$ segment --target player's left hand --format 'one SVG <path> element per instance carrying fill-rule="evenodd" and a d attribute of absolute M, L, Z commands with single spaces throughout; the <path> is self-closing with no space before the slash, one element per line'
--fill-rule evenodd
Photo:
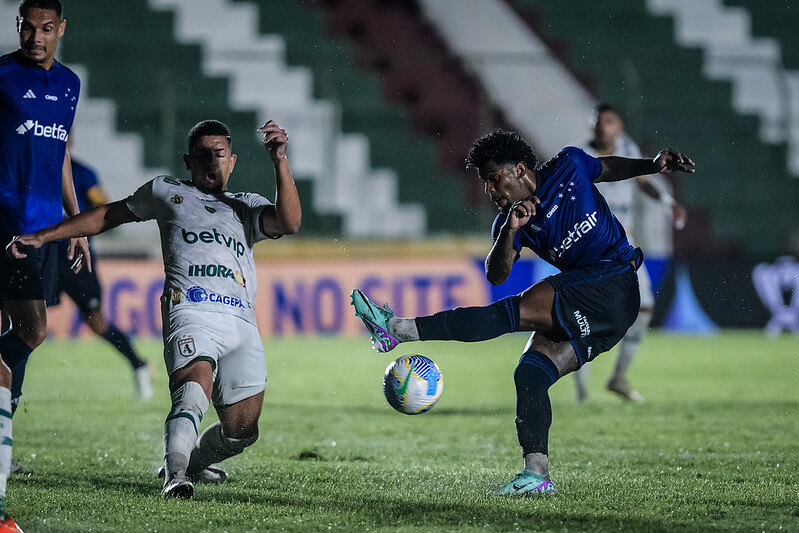
<path fill-rule="evenodd" d="M 678 171 L 689 173 L 695 173 L 695 163 L 687 156 L 673 149 L 670 148 L 665 150 L 660 151 L 653 161 L 658 172 L 661 173 L 668 173 Z"/>
<path fill-rule="evenodd" d="M 89 272 L 91 272 L 91 256 L 88 241 L 86 237 L 81 237 L 79 238 L 71 238 L 69 244 L 69 249 L 67 255 L 67 259 L 72 261 L 70 269 L 75 273 L 78 273 L 82 268 L 85 265 Z"/>
<path fill-rule="evenodd" d="M 274 163 L 278 163 L 280 159 L 286 156 L 286 150 L 288 142 L 288 135 L 286 131 L 278 126 L 272 119 L 260 127 L 257 131 L 263 134 L 263 143 Z"/>

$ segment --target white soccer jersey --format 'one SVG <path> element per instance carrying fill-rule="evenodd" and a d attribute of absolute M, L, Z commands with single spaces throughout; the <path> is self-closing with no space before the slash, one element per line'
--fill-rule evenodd
<path fill-rule="evenodd" d="M 127 206 L 140 221 L 155 219 L 159 225 L 165 272 L 165 284 L 164 295 L 172 309 L 193 309 L 236 315 L 254 324 L 255 318 L 253 308 L 257 287 L 255 268 L 252 250 L 254 243 L 267 238 L 260 229 L 260 215 L 264 207 L 272 204 L 262 196 L 251 193 L 233 193 L 205 194 L 189 182 L 182 182 L 170 176 L 159 176 L 142 186 L 126 200 Z"/>
<path fill-rule="evenodd" d="M 634 179 L 611 182 L 604 182 L 596 183 L 597 187 L 606 200 L 611 210 L 628 232 L 633 228 L 633 214 L 634 202 L 637 186 Z M 641 158 L 642 154 L 638 146 L 626 135 L 621 135 L 616 140 L 614 153 L 609 155 L 631 158 Z M 582 148 L 592 157 L 601 157 L 587 142 Z"/>

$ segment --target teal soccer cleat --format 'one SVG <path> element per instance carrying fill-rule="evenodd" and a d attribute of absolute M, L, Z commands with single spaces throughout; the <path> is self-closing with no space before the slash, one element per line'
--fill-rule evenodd
<path fill-rule="evenodd" d="M 351 295 L 351 302 L 355 309 L 355 315 L 360 318 L 371 334 L 372 347 L 379 352 L 388 352 L 398 345 L 400 341 L 389 333 L 389 320 L 394 317 L 394 313 L 386 303 L 383 308 L 379 307 L 367 298 L 361 290 L 355 288 Z"/>
<path fill-rule="evenodd" d="M 550 495 L 556 494 L 556 490 L 553 483 L 550 479 L 542 477 L 527 470 L 522 470 L 513 480 L 499 487 L 492 492 L 496 495 L 514 495 L 527 496 Z"/>

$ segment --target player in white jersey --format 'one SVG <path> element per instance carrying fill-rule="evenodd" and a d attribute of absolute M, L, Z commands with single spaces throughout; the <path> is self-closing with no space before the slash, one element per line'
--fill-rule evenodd
<path fill-rule="evenodd" d="M 125 200 L 96 207 L 85 213 L 30 235 L 17 237 L 9 251 L 15 258 L 25 257 L 25 248 L 72 236 L 91 236 L 125 223 L 155 219 L 159 225 L 165 270 L 165 282 L 162 304 L 164 353 L 173 405 L 165 422 L 164 497 L 190 498 L 194 493 L 193 480 L 225 479 L 224 471 L 212 465 L 237 454 L 257 440 L 266 376 L 263 346 L 257 330 L 253 306 L 257 287 L 252 249 L 255 242 L 298 232 L 301 220 L 301 206 L 285 153 L 289 136 L 271 120 L 258 130 L 275 167 L 277 195 L 274 204 L 257 194 L 227 192 L 227 181 L 236 163 L 228 128 L 219 121 L 203 121 L 191 128 L 185 162 L 192 179 L 184 182 L 169 176 L 159 176 L 145 184 Z M 212 400 L 220 419 L 199 435 L 199 423 Z"/>
<path fill-rule="evenodd" d="M 634 225 L 633 211 L 635 196 L 639 191 L 671 208 L 674 224 L 677 230 L 685 226 L 686 212 L 660 184 L 646 176 L 640 176 L 632 180 L 597 183 L 597 187 L 604 197 L 613 213 L 625 228 L 628 238 L 632 244 L 632 232 Z M 645 267 L 637 270 L 641 297 L 641 307 L 638 317 L 618 346 L 618 353 L 613 372 L 606 385 L 607 389 L 627 400 L 642 401 L 644 397 L 631 387 L 625 373 L 637 352 L 651 320 L 654 307 L 654 297 L 649 276 Z M 607 104 L 601 104 L 596 107 L 593 119 L 593 138 L 581 147 L 593 157 L 616 156 L 631 158 L 641 158 L 642 154 L 638 146 L 625 134 L 623 122 L 620 113 L 613 107 Z M 578 401 L 583 401 L 588 397 L 586 384 L 590 365 L 586 364 L 574 374 Z"/>

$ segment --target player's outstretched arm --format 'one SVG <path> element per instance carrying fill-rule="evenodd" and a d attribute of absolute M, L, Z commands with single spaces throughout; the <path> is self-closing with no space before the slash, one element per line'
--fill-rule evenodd
<path fill-rule="evenodd" d="M 32 234 L 15 237 L 6 249 L 9 256 L 20 259 L 28 255 L 20 248 L 27 246 L 38 248 L 47 243 L 62 239 L 96 235 L 125 223 L 132 222 L 137 220 L 126 205 L 125 199 L 96 207 L 56 224 L 40 230 Z"/>
<path fill-rule="evenodd" d="M 605 182 L 618 181 L 655 173 L 667 173 L 678 171 L 689 173 L 695 173 L 694 162 L 688 157 L 683 154 L 672 149 L 661 150 L 654 159 L 632 159 L 615 156 L 600 157 L 599 159 L 602 164 L 602 171 L 598 177 L 593 182 Z"/>
<path fill-rule="evenodd" d="M 261 230 L 265 235 L 275 238 L 287 234 L 297 233 L 301 224 L 302 211 L 299 196 L 290 170 L 286 153 L 288 138 L 287 132 L 271 120 L 257 130 L 264 135 L 263 143 L 275 167 L 276 179 L 276 197 L 274 206 L 269 206 L 263 210 L 260 218 Z"/>

